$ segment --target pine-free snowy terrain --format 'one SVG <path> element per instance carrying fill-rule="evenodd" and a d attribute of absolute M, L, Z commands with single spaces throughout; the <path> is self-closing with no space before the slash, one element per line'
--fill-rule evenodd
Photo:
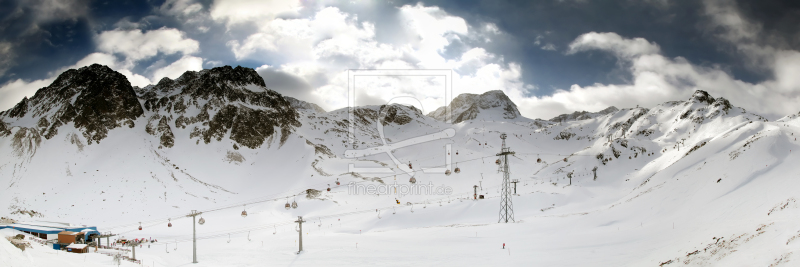
<path fill-rule="evenodd" d="M 326 266 L 356 265 L 533 266 L 790 266 L 799 261 L 800 211 L 795 188 L 800 188 L 796 135 L 800 133 L 800 113 L 773 122 L 699 90 L 688 100 L 667 99 L 655 108 L 625 108 L 544 120 L 523 118 L 503 92 L 458 96 L 449 109 L 442 108 L 428 115 L 403 105 L 355 107 L 355 145 L 348 142 L 348 108 L 326 112 L 315 105 L 284 97 L 266 88 L 252 69 L 227 67 L 190 73 L 143 88 L 131 87 L 118 73 L 97 64 L 63 74 L 54 84 L 0 115 L 0 207 L 8 207 L 4 216 L 22 220 L 60 221 L 90 225 L 130 238 L 156 238 L 159 242 L 137 249 L 137 256 L 147 266 L 183 266 L 191 264 L 191 210 L 204 211 L 205 224 L 197 227 L 199 266 L 305 265 Z M 495 163 L 501 144 L 500 133 L 508 133 L 507 143 L 517 154 L 509 159 L 513 179 L 520 179 L 513 201 L 516 223 L 498 223 L 500 174 Z M 55 262 L 83 264 L 84 255 L 62 255 L 47 247 L 34 247 L 23 252 L 1 240 L 0 263 L 5 266 L 45 266 Z M 399 166 L 385 154 L 347 159 L 344 152 L 383 146 L 376 124 L 382 123 L 388 144 L 453 129 L 456 135 L 394 150 Z M 419 184 L 452 189 L 452 194 L 399 195 L 354 193 L 355 186 L 409 185 L 409 171 Z M 460 167 L 461 173 L 423 173 L 421 168 L 446 166 L 446 145 L 451 144 L 452 168 Z M 297 254 L 296 216 L 303 216 L 304 253 Z M 90 253 L 86 265 L 109 265 L 111 257 Z M 394 173 L 350 172 L 349 163 L 358 168 L 391 168 Z M 486 199 L 471 200 L 474 184 Z M 442 118 L 441 113 L 451 109 L 453 125 Z M 285 203 L 298 202 L 298 209 L 284 209 Z"/>

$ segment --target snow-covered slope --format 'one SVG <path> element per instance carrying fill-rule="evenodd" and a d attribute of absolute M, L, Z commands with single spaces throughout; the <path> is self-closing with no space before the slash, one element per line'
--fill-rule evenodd
<path fill-rule="evenodd" d="M 9 208 L 5 217 L 90 224 L 129 238 L 154 237 L 160 242 L 137 249 L 137 256 L 149 265 L 174 266 L 190 263 L 191 220 L 184 217 L 190 210 L 201 210 L 207 223 L 197 227 L 199 266 L 302 265 L 398 265 L 633 266 L 745 266 L 792 265 L 800 248 L 796 189 L 800 186 L 797 152 L 800 123 L 793 115 L 773 123 L 700 90 L 685 101 L 670 101 L 649 109 L 634 108 L 555 122 L 522 118 L 513 103 L 494 92 L 459 96 L 452 102 L 454 124 L 443 121 L 439 110 L 426 116 L 413 107 L 400 105 L 355 107 L 352 122 L 347 108 L 326 112 L 268 90 L 252 69 L 223 67 L 191 73 L 144 88 L 132 88 L 116 78 L 117 74 L 98 65 L 67 72 L 52 85 L 0 115 L 0 206 Z M 494 162 L 501 146 L 500 133 L 508 133 L 507 143 L 516 154 L 510 158 L 511 176 L 519 181 L 513 201 L 516 224 L 498 224 L 500 175 Z M 455 133 L 451 138 L 438 138 L 390 150 L 402 164 L 396 165 L 386 153 L 356 158 L 345 157 L 346 151 L 374 149 L 449 130 Z M 16 264 L 43 265 L 55 261 L 44 246 L 26 252 L 1 254 L 0 259 Z M 304 216 L 304 254 L 296 255 L 296 216 Z M 429 185 L 436 193 L 395 194 L 393 190 L 420 189 Z M 423 172 L 429 167 L 459 168 L 461 173 Z M 80 109 L 70 118 L 69 107 L 102 106 L 113 101 L 105 109 Z M 412 164 L 416 185 L 410 184 L 406 163 Z M 365 168 L 388 168 L 391 172 L 377 173 Z M 285 209 L 284 204 L 297 201 L 298 209 Z M 474 189 L 486 199 L 472 201 Z M 381 139 L 378 127 L 383 129 L 386 139 Z M 138 104 L 127 104 L 132 95 Z"/>

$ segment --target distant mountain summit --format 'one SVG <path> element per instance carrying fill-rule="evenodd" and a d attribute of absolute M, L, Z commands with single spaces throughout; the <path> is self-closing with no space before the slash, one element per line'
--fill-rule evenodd
<path fill-rule="evenodd" d="M 582 120 L 590 119 L 605 115 L 611 114 L 620 110 L 613 106 L 607 108 L 597 112 L 580 111 L 576 111 L 571 114 L 563 114 L 553 118 L 548 121 L 557 122 L 564 122 Z"/>
<path fill-rule="evenodd" d="M 0 113 L 0 120 L 4 120 L 11 126 L 22 126 L 21 135 L 27 135 L 34 140 L 38 140 L 42 137 L 49 139 L 57 134 L 60 127 L 71 122 L 79 130 L 89 143 L 98 143 L 107 136 L 109 130 L 125 125 L 132 128 L 137 117 L 142 116 L 144 112 L 131 85 L 125 76 L 103 65 L 94 64 L 77 69 L 71 69 L 59 75 L 52 84 L 37 91 L 33 97 L 23 99 L 11 109 Z"/>
<path fill-rule="evenodd" d="M 446 121 L 447 112 L 450 111 L 450 122 L 454 124 L 469 120 L 481 119 L 484 120 L 498 120 L 522 118 L 521 114 L 515 104 L 500 90 L 492 90 L 479 95 L 475 94 L 460 94 L 446 107 L 441 107 L 426 115 L 437 120 Z"/>
<path fill-rule="evenodd" d="M 303 110 L 312 111 L 316 113 L 325 113 L 326 111 L 316 104 L 297 99 L 292 97 L 284 96 L 285 99 L 289 102 L 292 107 L 299 111 L 305 111 Z"/>

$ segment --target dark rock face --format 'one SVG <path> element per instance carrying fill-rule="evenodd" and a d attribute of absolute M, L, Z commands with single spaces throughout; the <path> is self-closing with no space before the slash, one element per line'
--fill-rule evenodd
<path fill-rule="evenodd" d="M 157 129 L 157 133 L 161 135 L 160 138 L 160 144 L 164 147 L 172 147 L 174 144 L 174 135 L 168 123 L 167 118 L 168 117 L 161 117 L 158 124 Z"/>
<path fill-rule="evenodd" d="M 0 137 L 4 137 L 10 135 L 11 133 L 11 132 L 7 124 L 1 120 L 0 121 Z"/>
<path fill-rule="evenodd" d="M 406 106 L 399 104 L 392 104 L 390 105 L 382 105 L 375 109 L 368 107 L 357 107 L 353 109 L 355 123 L 358 125 L 370 126 L 374 124 L 376 120 L 380 119 L 381 124 L 386 125 L 392 124 L 401 125 L 408 124 L 415 119 L 411 117 L 419 118 L 423 116 L 420 110 L 412 106 Z"/>
<path fill-rule="evenodd" d="M 555 138 L 554 136 L 554 140 L 568 140 L 576 135 L 577 134 L 565 131 L 561 131 Z"/>
<path fill-rule="evenodd" d="M 708 104 L 712 104 L 714 103 L 715 99 L 709 95 L 706 91 L 700 90 L 696 90 L 692 97 L 691 97 L 690 101 L 704 102 Z"/>
<path fill-rule="evenodd" d="M 733 106 L 731 104 L 727 99 L 720 97 L 716 99 L 713 104 L 714 107 L 720 107 L 721 109 L 722 110 L 726 112 L 730 110 Z"/>
<path fill-rule="evenodd" d="M 42 137 L 39 132 L 34 129 L 25 127 L 20 127 L 18 131 L 14 135 L 12 138 L 12 142 L 11 147 L 16 156 L 21 157 L 26 156 L 30 156 L 34 155 L 36 151 L 40 146 L 42 141 Z"/>
<path fill-rule="evenodd" d="M 125 76 L 105 66 L 96 64 L 79 69 L 71 69 L 61 74 L 52 84 L 37 91 L 35 95 L 29 99 L 25 98 L 13 108 L 5 113 L 9 118 L 20 118 L 28 116 L 34 118 L 39 118 L 37 126 L 48 140 L 56 135 L 59 127 L 72 121 L 88 141 L 98 143 L 107 136 L 108 131 L 124 124 L 132 127 L 134 119 L 144 114 L 133 89 Z"/>
<path fill-rule="evenodd" d="M 24 97 L 21 101 L 8 111 L 8 116 L 12 118 L 20 118 L 25 116 L 27 112 L 28 106 L 28 98 Z"/>
<path fill-rule="evenodd" d="M 381 105 L 379 113 L 383 113 L 384 115 L 382 122 L 383 125 L 387 125 L 391 123 L 394 123 L 398 125 L 404 125 L 412 121 L 412 118 L 406 114 L 395 105 L 386 106 L 388 105 Z M 408 107 L 414 111 L 420 112 L 412 106 Z"/>
<path fill-rule="evenodd" d="M 263 80 L 253 69 L 225 66 L 197 72 L 188 71 L 176 80 L 164 78 L 157 85 L 137 89 L 137 93 L 144 103 L 145 109 L 149 112 L 170 117 L 169 123 L 163 119 L 165 126 L 159 121 L 158 129 L 168 129 L 170 124 L 178 128 L 192 127 L 190 138 L 199 138 L 205 143 L 220 141 L 229 134 L 229 138 L 242 146 L 254 149 L 260 147 L 267 140 L 273 137 L 277 128 L 281 133 L 281 145 L 285 142 L 294 128 L 300 126 L 299 114 L 283 96 L 265 87 Z M 161 134 L 162 146 L 171 147 L 170 142 L 174 140 L 171 130 L 167 136 L 160 131 L 151 134 Z M 171 121 L 173 114 L 176 119 Z"/>

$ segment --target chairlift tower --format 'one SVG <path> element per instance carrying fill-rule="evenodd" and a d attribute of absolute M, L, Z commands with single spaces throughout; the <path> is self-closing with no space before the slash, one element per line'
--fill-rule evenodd
<path fill-rule="evenodd" d="M 196 247 L 197 245 L 196 240 L 196 216 L 200 215 L 203 213 L 201 212 L 197 212 L 196 210 L 192 210 L 192 213 L 186 216 L 187 217 L 192 217 L 193 219 L 193 234 L 192 238 L 193 242 L 193 262 L 191 263 L 198 263 L 197 260 Z M 201 219 L 200 224 L 201 224 L 205 223 L 201 216 Z"/>
<path fill-rule="evenodd" d="M 503 222 L 507 223 L 510 221 L 515 222 L 513 212 L 513 208 L 510 189 L 510 175 L 508 161 L 508 155 L 514 155 L 515 153 L 508 148 L 505 141 L 507 136 L 504 132 L 500 137 L 502 140 L 502 147 L 500 153 L 496 154 L 499 158 L 500 162 L 500 167 L 499 172 L 503 172 L 503 179 L 501 187 L 501 205 L 499 215 L 499 222 Z"/>
<path fill-rule="evenodd" d="M 136 260 L 135 248 L 141 244 L 141 241 L 135 242 L 131 241 L 133 242 L 129 242 L 128 244 L 132 249 L 132 255 L 131 259 Z"/>
<path fill-rule="evenodd" d="M 106 238 L 106 244 L 107 246 L 111 246 L 111 244 L 109 238 L 110 237 L 116 236 L 116 234 L 112 234 L 111 232 L 107 232 L 98 236 L 98 244 L 100 244 L 102 246 L 100 243 L 101 238 Z"/>
<path fill-rule="evenodd" d="M 298 220 L 294 222 L 298 223 L 298 230 L 297 230 L 299 233 L 299 249 L 297 253 L 299 254 L 300 253 L 303 251 L 302 230 L 302 223 L 306 222 L 307 221 L 303 220 L 302 216 L 298 216 Z"/>

